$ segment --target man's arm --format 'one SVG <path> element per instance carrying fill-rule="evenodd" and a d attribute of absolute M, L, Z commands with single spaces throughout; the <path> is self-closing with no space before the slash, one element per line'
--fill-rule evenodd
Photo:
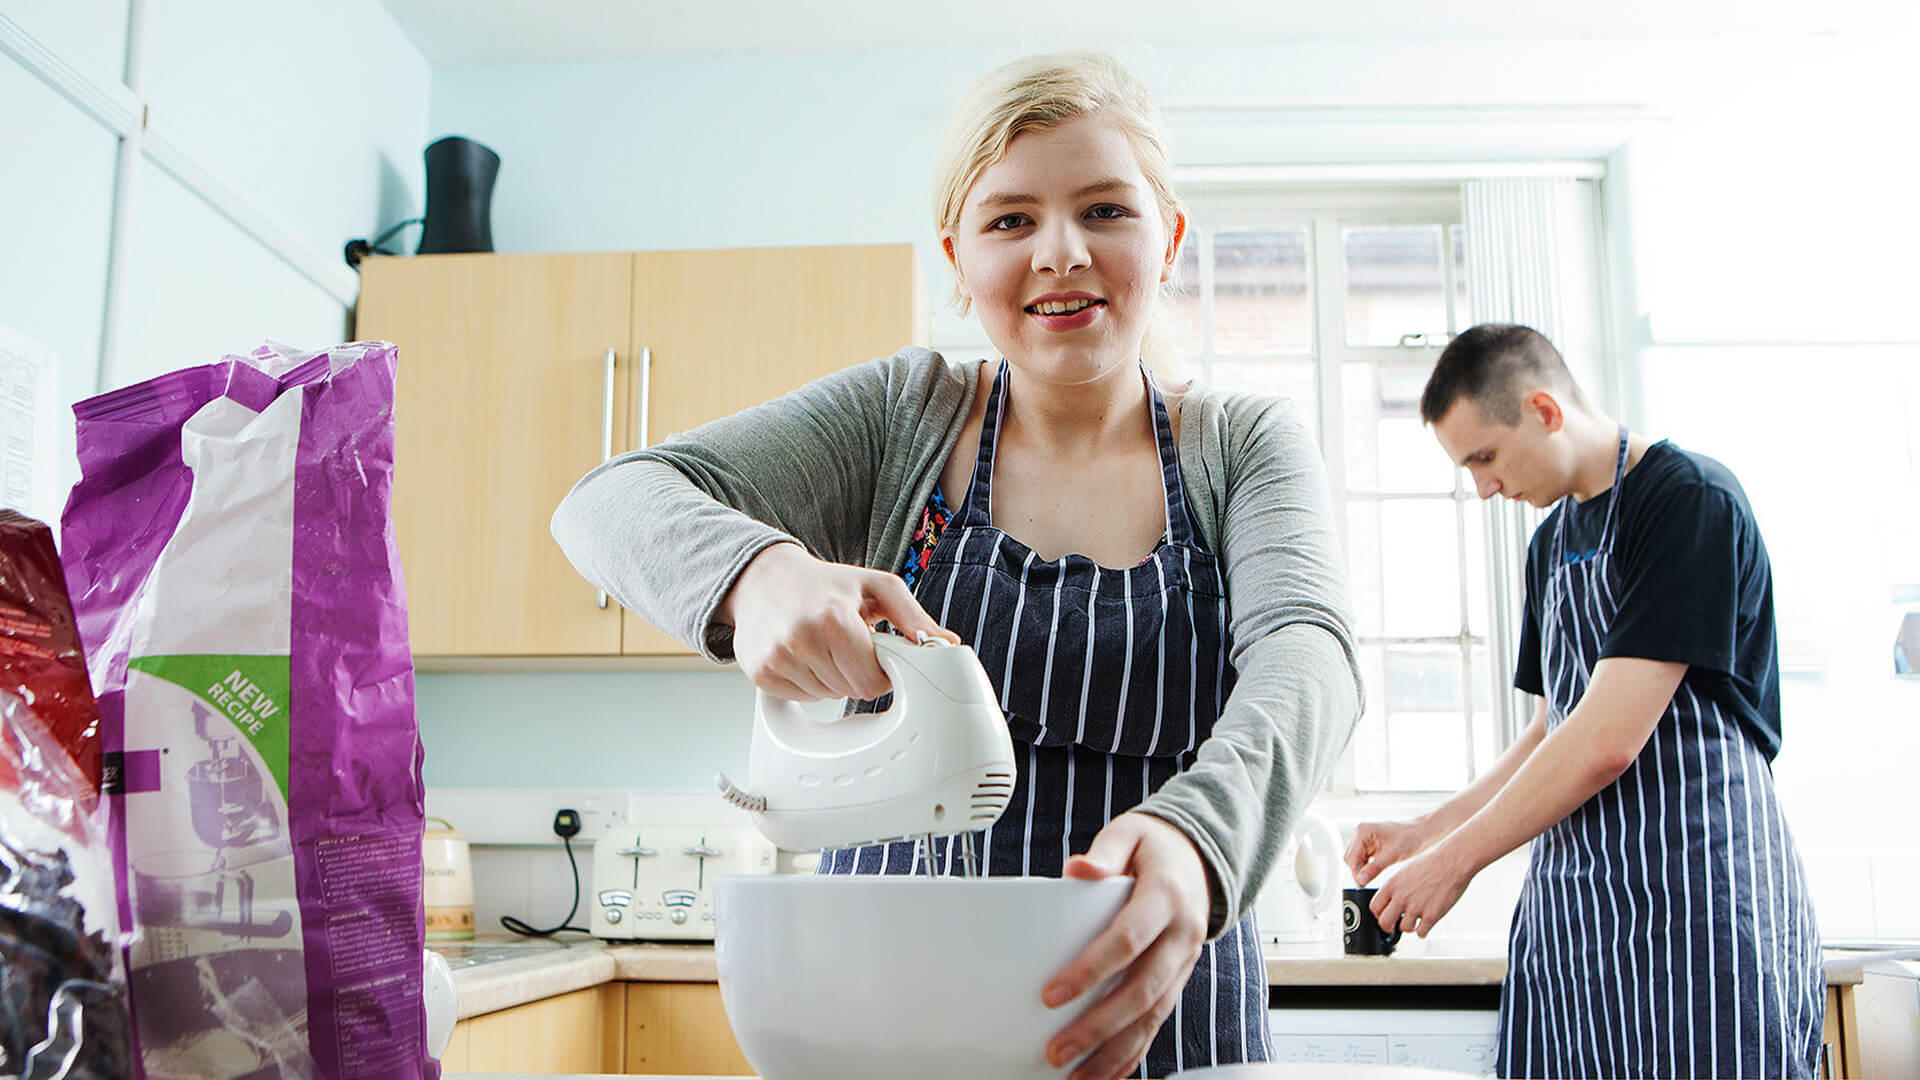
<path fill-rule="evenodd" d="M 1381 889 L 1372 906 L 1384 927 L 1398 923 L 1423 935 L 1451 908 L 1475 873 L 1560 821 L 1625 772 L 1640 754 L 1687 672 L 1687 664 L 1618 657 L 1600 660 L 1582 700 L 1565 723 L 1544 738 L 1497 794 L 1426 854 L 1410 862 Z"/>
<path fill-rule="evenodd" d="M 1344 857 L 1358 885 L 1365 886 L 1391 866 L 1419 854 L 1454 831 L 1490 802 L 1518 771 L 1545 737 L 1545 699 L 1529 694 L 1535 704 L 1533 720 L 1490 769 L 1438 807 L 1411 820 L 1396 822 L 1363 822 L 1356 827 L 1354 838 Z"/>

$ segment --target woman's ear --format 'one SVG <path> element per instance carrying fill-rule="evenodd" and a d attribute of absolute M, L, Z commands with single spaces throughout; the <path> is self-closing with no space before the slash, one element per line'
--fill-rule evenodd
<path fill-rule="evenodd" d="M 1169 238 L 1160 281 L 1164 283 L 1170 280 L 1177 262 L 1187 229 L 1187 216 L 1181 212 L 1176 212 L 1169 230 Z"/>
<path fill-rule="evenodd" d="M 944 232 L 939 235 L 942 252 L 949 263 L 955 278 L 957 293 L 964 299 L 968 298 L 963 272 L 958 262 L 955 247 L 953 234 L 949 232 Z"/>

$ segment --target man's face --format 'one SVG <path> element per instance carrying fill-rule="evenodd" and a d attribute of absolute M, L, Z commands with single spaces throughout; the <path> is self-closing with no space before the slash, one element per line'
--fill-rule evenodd
<path fill-rule="evenodd" d="M 1468 470 L 1480 498 L 1485 499 L 1500 495 L 1543 508 L 1550 507 L 1569 491 L 1554 436 L 1561 428 L 1559 407 L 1544 391 L 1530 395 L 1517 425 L 1505 425 L 1489 419 L 1475 402 L 1460 398 L 1433 426 L 1434 434 L 1452 461 Z"/>

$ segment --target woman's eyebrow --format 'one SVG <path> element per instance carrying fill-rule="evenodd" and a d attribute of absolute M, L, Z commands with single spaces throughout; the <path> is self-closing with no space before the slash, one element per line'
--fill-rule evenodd
<path fill-rule="evenodd" d="M 978 205 L 983 208 L 1013 205 L 1031 204 L 1041 200 L 1033 194 L 1018 192 L 1002 192 L 983 198 Z M 1109 177 L 1094 182 L 1085 186 L 1073 193 L 1073 198 L 1077 199 L 1096 194 L 1119 190 L 1130 189 L 1134 186 L 1124 179 L 1116 177 Z"/>

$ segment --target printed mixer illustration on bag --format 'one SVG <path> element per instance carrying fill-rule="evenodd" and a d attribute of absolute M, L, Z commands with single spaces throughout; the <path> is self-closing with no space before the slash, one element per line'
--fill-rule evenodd
<path fill-rule="evenodd" d="M 146 1077 L 422 1077 L 438 1072 L 423 1052 L 420 838 L 424 811 L 403 590 L 388 511 L 392 449 L 393 346 L 355 344 L 304 357 L 267 350 L 172 374 L 77 405 L 83 475 L 65 515 L 65 558 L 110 745 L 120 746 L 111 808 L 125 847 L 119 886 L 122 916 L 137 930 L 127 955 L 141 1069 Z"/>

